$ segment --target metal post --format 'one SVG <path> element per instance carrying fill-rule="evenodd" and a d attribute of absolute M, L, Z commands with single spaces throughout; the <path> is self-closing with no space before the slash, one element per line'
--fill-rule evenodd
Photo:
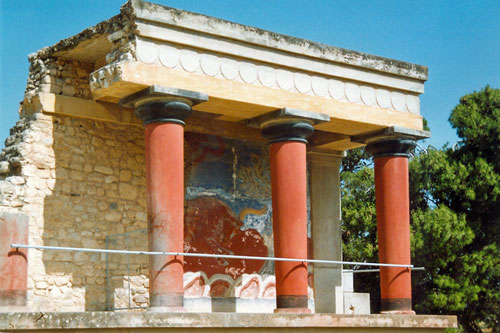
<path fill-rule="evenodd" d="M 105 253 L 106 263 L 106 308 L 107 312 L 112 310 L 110 304 L 110 288 L 111 290 L 110 281 L 109 261 L 109 253 L 107 252 Z M 109 236 L 105 236 L 105 244 L 107 250 L 109 247 Z"/>

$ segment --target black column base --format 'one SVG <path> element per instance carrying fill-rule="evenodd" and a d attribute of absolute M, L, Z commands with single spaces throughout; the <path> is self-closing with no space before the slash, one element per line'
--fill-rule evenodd
<path fill-rule="evenodd" d="M 381 299 L 381 312 L 384 313 L 405 313 L 414 312 L 412 309 L 412 299 L 410 298 L 389 298 L 387 299 Z"/>
<path fill-rule="evenodd" d="M 276 298 L 277 309 L 284 308 L 308 308 L 308 296 L 306 295 L 277 295 Z"/>
<path fill-rule="evenodd" d="M 152 307 L 183 307 L 184 303 L 184 298 L 183 293 L 169 293 L 167 294 L 150 296 L 150 302 L 149 306 Z"/>

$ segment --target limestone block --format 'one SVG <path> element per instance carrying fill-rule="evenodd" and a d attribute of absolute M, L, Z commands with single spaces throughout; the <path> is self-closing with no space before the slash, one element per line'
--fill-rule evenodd
<path fill-rule="evenodd" d="M 59 288 L 53 288 L 49 293 L 50 298 L 54 300 L 58 300 L 61 296 L 62 294 Z"/>
<path fill-rule="evenodd" d="M 70 96 L 74 96 L 76 94 L 76 90 L 74 86 L 71 84 L 64 84 L 62 88 L 62 94 L 65 95 Z"/>
<path fill-rule="evenodd" d="M 133 186 L 123 182 L 119 184 L 119 188 L 120 198 L 130 200 L 135 200 L 137 197 L 137 188 L 134 186 Z"/>
<path fill-rule="evenodd" d="M 344 292 L 344 314 L 370 314 L 370 293 L 364 293 Z"/>
<path fill-rule="evenodd" d="M 111 222 L 119 222 L 122 218 L 122 212 L 114 210 L 110 211 L 105 213 L 105 220 Z"/>
<path fill-rule="evenodd" d="M 18 176 L 11 176 L 13 177 L 8 177 L 7 179 L 11 184 L 16 185 L 21 185 L 25 184 L 25 180 L 24 177 Z"/>
<path fill-rule="evenodd" d="M 87 175 L 87 180 L 91 182 L 100 183 L 104 182 L 104 176 L 102 174 L 94 172 L 91 173 Z"/>
<path fill-rule="evenodd" d="M 1 161 L 0 164 L 0 174 L 5 174 L 9 172 L 10 171 L 10 167 L 9 162 L 5 161 Z"/>
<path fill-rule="evenodd" d="M 60 94 L 62 91 L 62 87 L 59 85 L 49 83 L 51 84 L 49 84 L 45 83 L 40 85 L 40 91 L 45 92 L 57 94 Z"/>
<path fill-rule="evenodd" d="M 125 182 L 127 182 L 131 180 L 132 176 L 132 172 L 129 170 L 121 170 L 120 172 L 120 176 L 119 180 Z M 0 165 L 1 167 L 1 163 Z"/>
<path fill-rule="evenodd" d="M 99 165 L 94 167 L 94 171 L 105 174 L 110 175 L 112 175 L 114 172 L 112 168 L 105 166 L 101 166 Z"/>
<path fill-rule="evenodd" d="M 87 253 L 81 252 L 75 252 L 73 255 L 73 261 L 81 264 L 85 262 L 88 262 L 88 257 Z M 77 280 L 76 281 L 74 277 L 74 283 L 78 283 Z"/>
<path fill-rule="evenodd" d="M 44 289 L 42 290 L 38 289 L 34 291 L 34 294 L 38 296 L 48 296 L 48 291 Z"/>
<path fill-rule="evenodd" d="M 69 281 L 69 277 L 67 276 L 57 276 L 54 280 L 56 286 L 60 286 L 59 287 L 67 285 L 67 284 Z"/>
<path fill-rule="evenodd" d="M 71 163 L 70 165 L 69 163 L 69 168 L 73 170 L 83 171 L 83 164 L 75 163 Z"/>
<path fill-rule="evenodd" d="M 35 283 L 35 288 L 38 289 L 46 289 L 48 286 L 47 282 L 43 281 L 39 281 Z"/>

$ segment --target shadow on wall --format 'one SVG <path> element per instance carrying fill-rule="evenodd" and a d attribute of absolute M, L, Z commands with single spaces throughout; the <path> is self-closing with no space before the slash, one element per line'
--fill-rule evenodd
<path fill-rule="evenodd" d="M 129 126 L 63 117 L 54 117 L 53 131 L 56 172 L 56 180 L 52 194 L 45 198 L 44 209 L 43 245 L 95 248 L 105 248 L 105 235 L 146 228 L 146 212 L 144 152 L 143 128 L 135 126 Z M 106 277 L 105 254 L 58 251 L 44 251 L 42 258 L 46 273 L 52 277 L 48 279 L 48 303 L 56 310 L 68 311 L 75 310 L 105 310 L 106 298 Z M 44 298 L 38 298 L 41 303 Z"/>

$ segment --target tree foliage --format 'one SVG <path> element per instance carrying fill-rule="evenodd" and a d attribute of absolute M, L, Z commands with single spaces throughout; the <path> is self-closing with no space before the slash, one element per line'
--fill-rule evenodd
<path fill-rule="evenodd" d="M 469 332 L 480 332 L 480 325 L 492 327 L 495 332 L 500 332 L 500 104 L 500 90 L 487 87 L 482 90 L 462 97 L 449 118 L 451 124 L 457 131 L 460 141 L 452 147 L 444 146 L 441 150 L 430 147 L 424 153 L 416 154 L 409 162 L 412 257 L 413 265 L 426 267 L 424 272 L 412 273 L 414 309 L 420 313 L 447 314 L 457 314 L 462 327 Z M 348 153 L 342 173 L 343 199 L 344 255 L 346 260 L 367 261 L 376 260 L 378 255 L 377 246 L 373 173 L 365 152 L 359 150 Z M 373 310 L 377 311 L 379 294 L 378 281 L 372 275 L 358 274 L 356 284 L 357 289 L 371 292 Z"/>

